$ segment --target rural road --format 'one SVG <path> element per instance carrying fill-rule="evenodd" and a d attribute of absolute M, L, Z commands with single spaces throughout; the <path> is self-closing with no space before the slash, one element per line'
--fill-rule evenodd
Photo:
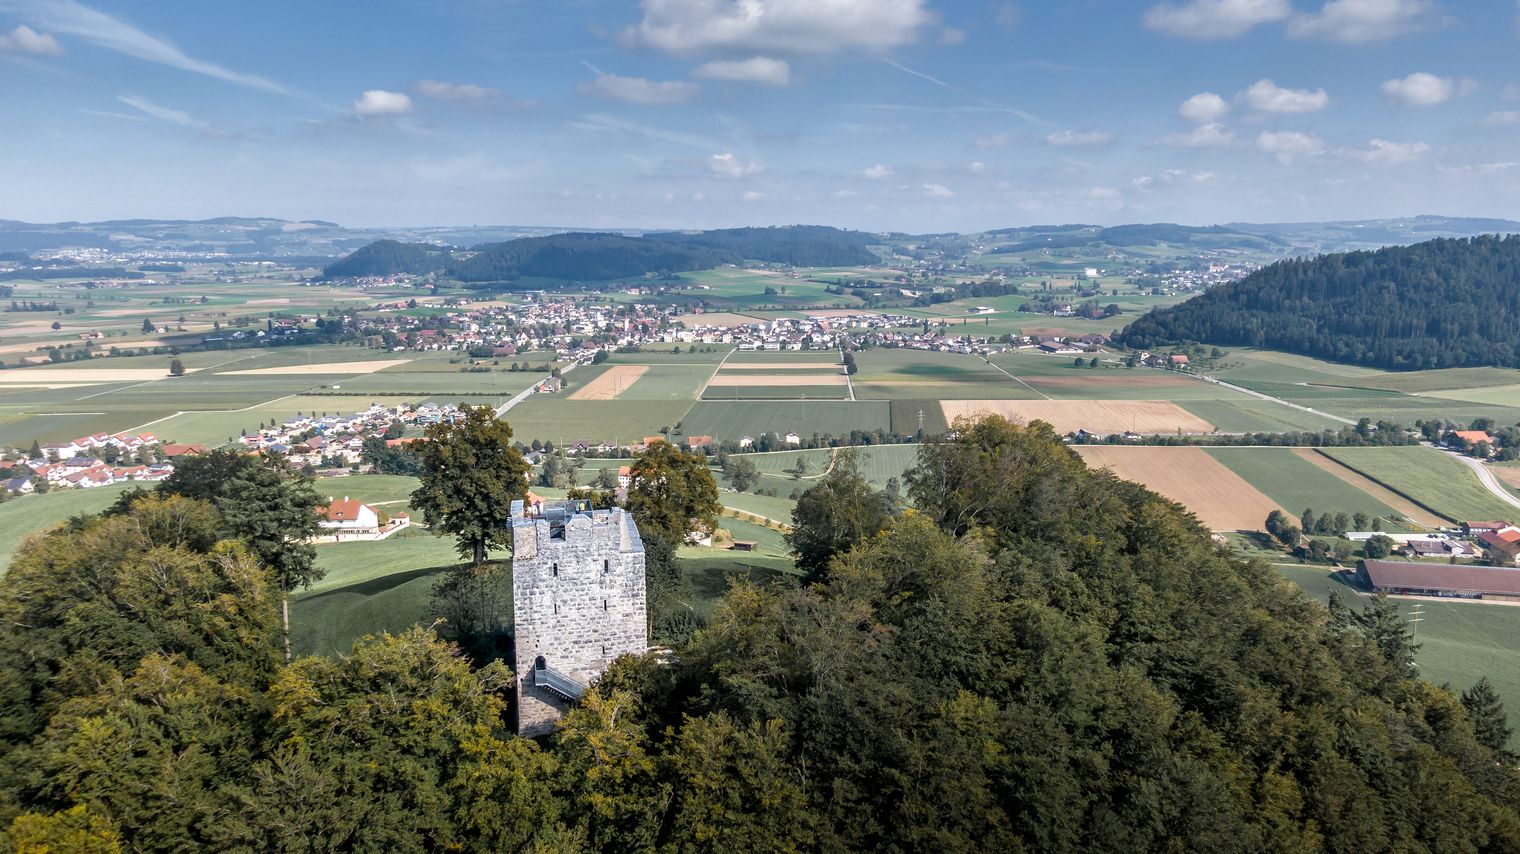
<path fill-rule="evenodd" d="M 1474 471 L 1478 478 L 1489 491 L 1501 500 L 1520 510 L 1520 499 L 1507 490 L 1492 472 L 1478 460 L 1461 454 L 1452 454 L 1455 458 Z"/>
<path fill-rule="evenodd" d="M 1354 426 L 1357 422 L 1354 420 L 1332 415 L 1321 411 L 1226 382 L 1209 376 L 1198 375 L 1200 379 L 1251 396 L 1348 425 Z"/>
<path fill-rule="evenodd" d="M 533 394 L 538 386 L 537 381 L 526 389 L 520 392 L 499 407 L 494 412 L 495 416 L 499 418 L 515 406 Z M 561 368 L 561 376 L 570 372 L 578 365 L 576 364 L 569 364 Z"/>

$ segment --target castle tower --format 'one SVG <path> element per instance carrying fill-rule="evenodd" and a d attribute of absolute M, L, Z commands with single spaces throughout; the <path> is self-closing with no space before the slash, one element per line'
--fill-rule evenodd
<path fill-rule="evenodd" d="M 522 501 L 512 502 L 515 667 L 518 696 L 518 734 L 525 736 L 544 735 L 617 656 L 644 653 L 648 646 L 645 583 L 645 553 L 635 522 L 623 509 L 591 510 L 588 502 L 552 501 L 525 507 Z"/>

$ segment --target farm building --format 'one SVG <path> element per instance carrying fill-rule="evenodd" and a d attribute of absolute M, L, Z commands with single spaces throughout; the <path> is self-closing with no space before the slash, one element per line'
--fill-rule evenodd
<path fill-rule="evenodd" d="M 1356 571 L 1357 581 L 1364 586 L 1382 593 L 1473 599 L 1520 600 L 1520 568 L 1372 560 L 1361 560 Z"/>

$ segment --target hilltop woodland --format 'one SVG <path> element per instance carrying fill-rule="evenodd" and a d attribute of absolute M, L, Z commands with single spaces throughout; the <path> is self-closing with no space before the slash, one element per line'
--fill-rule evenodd
<path fill-rule="evenodd" d="M 1440 239 L 1414 245 L 1277 262 L 1235 283 L 1219 286 L 1175 306 L 1154 310 L 1133 322 L 1121 335 L 1124 345 L 1144 349 L 1189 342 L 1268 348 L 1347 363 L 1397 370 L 1479 366 L 1520 367 L 1520 352 L 1513 333 L 1520 320 L 1520 236 L 1486 236 L 1463 239 Z"/>
<path fill-rule="evenodd" d="M 810 487 L 826 499 L 798 502 L 810 584 L 738 582 L 667 657 L 621 658 L 550 738 L 511 737 L 511 672 L 496 658 L 469 656 L 425 628 L 360 640 L 348 657 L 281 660 L 278 584 L 255 550 L 231 534 L 222 504 L 181 494 L 148 493 L 29 541 L 0 583 L 0 808 L 12 850 L 767 851 L 1520 850 L 1520 788 L 1502 704 L 1485 682 L 1460 695 L 1414 676 L 1412 637 L 1390 602 L 1321 608 L 1261 563 L 1238 561 L 1177 505 L 1108 473 L 1090 470 L 1041 422 L 1025 428 L 994 418 L 957 424 L 956 438 L 927 442 L 904 482 L 912 512 L 874 493 L 849 464 Z M 704 508 L 709 482 L 687 476 L 673 515 L 653 489 L 639 499 L 651 529 Z M 670 453 L 641 467 L 685 466 Z"/>
<path fill-rule="evenodd" d="M 464 283 L 500 283 L 525 277 L 580 281 L 599 281 L 657 273 L 667 274 L 707 269 L 748 260 L 804 266 L 851 266 L 877 263 L 880 257 L 869 248 L 871 236 L 822 226 L 795 226 L 776 228 L 736 228 L 693 233 L 665 232 L 634 237 L 605 233 L 565 233 L 475 246 L 468 257 L 458 257 L 450 250 L 429 244 L 406 244 L 384 239 L 361 248 L 324 269 L 324 278 L 436 273 Z"/>

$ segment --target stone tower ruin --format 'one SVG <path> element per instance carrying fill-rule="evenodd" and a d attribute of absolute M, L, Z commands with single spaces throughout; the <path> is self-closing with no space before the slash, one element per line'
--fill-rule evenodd
<path fill-rule="evenodd" d="M 648 648 L 644 547 L 632 516 L 620 508 L 593 510 L 585 501 L 551 501 L 531 504 L 512 502 L 514 625 L 519 735 L 534 736 L 552 732 L 555 723 L 617 656 L 644 653 Z"/>

